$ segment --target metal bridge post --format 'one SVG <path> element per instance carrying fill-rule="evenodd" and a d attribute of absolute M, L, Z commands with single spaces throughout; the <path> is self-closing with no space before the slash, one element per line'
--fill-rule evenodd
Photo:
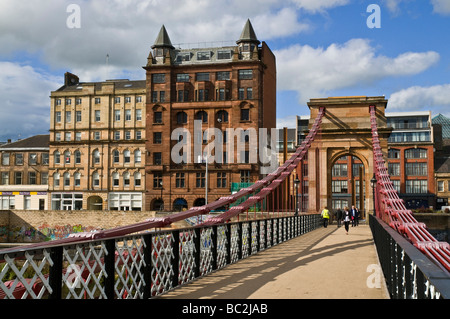
<path fill-rule="evenodd" d="M 53 262 L 53 266 L 50 266 L 49 273 L 49 284 L 52 290 L 51 294 L 49 295 L 49 299 L 61 299 L 62 295 L 62 279 L 63 271 L 62 273 L 63 267 L 63 247 L 53 247 L 50 252 L 50 257 Z"/>
<path fill-rule="evenodd" d="M 143 294 L 143 299 L 147 299 L 151 298 L 151 290 L 152 280 L 151 276 L 152 266 L 152 236 L 153 235 L 149 234 L 143 236 L 144 244 L 144 249 L 143 253 L 145 266 L 144 271 L 144 282 L 145 284 L 143 288 L 144 289 Z"/>
<path fill-rule="evenodd" d="M 217 235 L 218 230 L 218 226 L 216 225 L 215 224 L 212 228 L 211 240 L 213 247 L 211 247 L 212 251 L 212 269 L 213 271 L 217 269 L 217 265 L 218 247 L 218 233 Z"/>
<path fill-rule="evenodd" d="M 173 240 L 172 253 L 173 251 L 172 266 L 173 273 L 172 282 L 172 287 L 174 287 L 178 286 L 179 278 L 179 263 L 180 243 L 180 232 L 179 230 L 176 230 L 172 231 Z"/>
<path fill-rule="evenodd" d="M 115 269 L 115 239 L 112 239 L 105 241 L 106 255 L 104 259 L 105 267 L 105 271 L 106 275 L 104 287 L 107 299 L 114 299 Z"/>
<path fill-rule="evenodd" d="M 194 273 L 194 277 L 197 278 L 200 276 L 200 267 L 201 245 L 200 247 L 201 241 L 201 228 L 197 228 L 193 231 L 195 232 L 194 243 L 195 254 L 194 257 L 195 266 Z"/>

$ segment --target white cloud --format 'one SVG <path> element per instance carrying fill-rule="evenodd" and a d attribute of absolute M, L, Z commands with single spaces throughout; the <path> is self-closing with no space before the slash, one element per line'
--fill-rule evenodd
<path fill-rule="evenodd" d="M 303 9 L 314 13 L 319 12 L 324 12 L 325 10 L 340 6 L 346 5 L 351 1 L 347 0 L 292 0 L 298 7 Z"/>
<path fill-rule="evenodd" d="M 431 51 L 422 53 L 408 52 L 393 58 L 376 54 L 376 50 L 371 46 L 369 41 L 364 39 L 353 39 L 343 44 L 333 44 L 326 48 L 316 48 L 306 45 L 295 45 L 288 48 L 275 51 L 277 57 L 278 89 L 283 90 L 296 90 L 301 96 L 299 103 L 303 104 L 311 98 L 327 95 L 329 91 L 355 87 L 361 87 L 372 85 L 383 78 L 418 74 L 427 69 L 439 60 L 439 54 Z"/>
<path fill-rule="evenodd" d="M 44 134 L 48 133 L 49 127 L 50 103 L 49 99 L 50 91 L 61 87 L 62 78 L 52 76 L 26 65 L 21 65 L 9 62 L 0 62 L 0 84 L 0 97 L 0 109 L 2 113 L 0 120 L 0 141 L 4 141 L 8 138 L 24 138 L 36 134 Z"/>
<path fill-rule="evenodd" d="M 434 12 L 437 13 L 445 15 L 449 15 L 450 13 L 450 1 L 446 0 L 431 0 L 431 2 L 433 6 Z"/>
<path fill-rule="evenodd" d="M 296 128 L 297 122 L 297 120 L 296 115 L 290 115 L 285 117 L 279 118 L 277 118 L 276 127 L 279 129 L 286 127 L 291 128 Z"/>
<path fill-rule="evenodd" d="M 450 105 L 450 84 L 444 84 L 427 87 L 417 86 L 410 87 L 396 92 L 390 95 L 388 106 L 389 110 L 396 111 L 432 110 L 437 113 L 441 113 L 450 115 L 449 107 Z"/>

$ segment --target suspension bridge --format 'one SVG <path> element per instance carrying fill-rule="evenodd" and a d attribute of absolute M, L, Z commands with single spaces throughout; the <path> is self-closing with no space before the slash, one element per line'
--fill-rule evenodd
<path fill-rule="evenodd" d="M 259 274 L 263 278 L 272 270 L 282 277 L 280 271 L 295 272 L 298 279 L 301 274 L 298 268 L 283 268 L 283 263 L 271 263 L 270 267 L 253 272 L 255 257 L 264 255 L 264 259 L 276 258 L 286 248 L 292 252 L 308 241 L 308 236 L 327 235 L 314 244 L 331 239 L 334 233 L 322 227 L 320 213 L 298 214 L 292 203 L 284 201 L 284 192 L 292 185 L 297 168 L 307 154 L 321 130 L 321 125 L 327 111 L 326 107 L 320 107 L 305 139 L 290 159 L 274 171 L 252 185 L 235 193 L 200 207 L 194 207 L 186 211 L 125 226 L 89 233 L 76 233 L 64 239 L 1 250 L 0 255 L 0 299 L 126 299 L 170 298 L 178 287 L 188 287 L 201 279 L 208 281 L 221 276 L 233 278 L 230 274 L 234 265 L 242 265 L 250 278 Z M 389 298 L 450 298 L 450 249 L 448 243 L 438 242 L 428 231 L 425 225 L 416 221 L 395 190 L 386 169 L 378 132 L 376 106 L 370 105 L 369 110 L 371 129 L 374 174 L 376 178 L 375 202 L 375 213 L 369 216 L 368 226 L 361 225 L 360 231 L 367 230 L 362 236 L 370 235 L 366 243 L 374 241 L 376 253 L 369 263 L 373 264 L 379 260 Z M 230 205 L 243 198 L 247 199 L 222 213 L 206 219 L 197 226 L 184 229 L 166 229 L 174 223 L 192 217 L 206 215 L 217 208 Z M 283 261 L 296 262 L 298 258 L 311 258 L 322 251 L 311 244 L 303 251 L 305 255 L 284 256 Z M 248 210 L 264 201 L 266 211 L 249 215 Z M 337 260 L 339 254 L 330 250 L 328 260 Z M 299 292 L 290 295 L 291 298 L 301 298 L 305 295 Z M 241 282 L 228 282 L 224 289 L 231 287 Z M 234 298 L 252 298 L 248 293 Z M 309 285 L 316 284 L 309 275 Z M 284 285 L 289 281 L 289 277 L 284 277 Z M 321 247 L 333 247 L 328 243 Z M 350 245 L 348 249 L 358 249 Z M 303 274 L 308 275 L 306 268 Z"/>

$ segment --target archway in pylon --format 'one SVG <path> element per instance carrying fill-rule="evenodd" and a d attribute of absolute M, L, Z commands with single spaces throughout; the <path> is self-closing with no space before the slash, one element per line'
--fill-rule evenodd
<path fill-rule="evenodd" d="M 372 134 L 369 109 L 371 105 L 376 105 L 378 132 L 382 151 L 387 157 L 387 139 L 391 131 L 387 126 L 385 111 L 387 100 L 383 97 L 371 97 L 336 97 L 316 99 L 312 99 L 307 103 L 311 113 L 309 126 L 311 126 L 320 108 L 325 106 L 325 114 L 322 120 L 319 132 L 308 151 L 308 182 L 309 186 L 308 193 L 308 212 L 313 213 L 320 212 L 325 206 L 331 208 L 333 204 L 332 177 L 332 169 L 335 162 L 341 157 L 346 155 L 357 157 L 364 166 L 363 182 L 365 197 L 365 206 L 369 212 L 373 212 L 373 196 L 370 181 L 373 176 L 374 170 L 372 142 Z"/>

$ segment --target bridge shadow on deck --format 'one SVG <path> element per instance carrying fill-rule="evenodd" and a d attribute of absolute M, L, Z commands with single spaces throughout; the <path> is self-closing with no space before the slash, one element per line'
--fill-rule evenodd
<path fill-rule="evenodd" d="M 365 280 L 370 273 L 365 273 L 360 276 L 348 276 L 347 271 L 352 271 L 352 264 L 362 263 L 364 273 L 368 263 L 374 263 L 361 256 L 351 256 L 352 252 L 363 252 L 370 248 L 374 250 L 372 236 L 367 234 L 368 226 L 359 226 L 351 230 L 349 235 L 345 235 L 343 227 L 338 228 L 333 224 L 326 228 L 321 228 L 286 242 L 282 243 L 256 254 L 183 286 L 175 289 L 160 297 L 164 299 L 173 299 L 177 298 L 190 299 L 212 298 L 217 299 L 241 299 L 264 298 L 270 299 L 323 298 L 374 298 L 379 297 L 367 297 L 365 293 L 357 292 L 362 288 L 368 289 Z M 364 283 L 358 283 L 361 287 L 354 289 L 352 280 L 364 281 Z M 342 291 L 348 285 L 349 295 Z"/>

